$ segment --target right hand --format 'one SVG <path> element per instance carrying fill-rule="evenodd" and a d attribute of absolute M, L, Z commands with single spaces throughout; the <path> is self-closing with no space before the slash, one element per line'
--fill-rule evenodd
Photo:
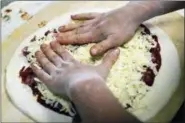
<path fill-rule="evenodd" d="M 62 44 L 74 44 L 97 43 L 91 49 L 90 51 L 91 55 L 95 56 L 96 55 L 101 55 L 107 51 L 108 50 L 119 46 L 125 43 L 131 39 L 140 23 L 138 22 L 137 17 L 134 16 L 137 15 L 133 13 L 133 9 L 132 11 L 127 7 L 123 7 L 125 8 L 122 8 L 111 11 L 104 13 L 85 13 L 81 14 L 73 15 L 70 17 L 74 20 L 84 20 L 84 23 L 80 24 L 74 24 L 62 26 L 59 29 L 60 33 L 56 34 L 56 37 L 58 41 Z"/>
<path fill-rule="evenodd" d="M 44 83 L 45 83 L 48 88 L 53 92 L 60 95 L 67 96 L 69 97 L 69 92 L 71 88 L 77 85 L 81 82 L 89 80 L 94 80 L 92 81 L 98 80 L 105 81 L 113 64 L 115 63 L 119 55 L 119 49 L 110 50 L 105 56 L 103 59 L 102 63 L 96 66 L 89 65 L 85 64 L 83 64 L 73 58 L 67 50 L 55 41 L 51 43 L 51 45 L 42 44 L 41 47 L 41 51 L 37 51 L 36 54 L 36 58 L 42 69 L 37 68 L 34 64 L 32 65 L 31 66 L 33 70 L 33 71 L 40 80 Z"/>

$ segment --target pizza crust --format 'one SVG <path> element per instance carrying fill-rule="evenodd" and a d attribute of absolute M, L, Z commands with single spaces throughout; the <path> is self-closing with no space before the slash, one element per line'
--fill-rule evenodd
<path fill-rule="evenodd" d="M 143 121 L 146 121 L 155 116 L 168 102 L 172 95 L 175 91 L 176 90 L 178 85 L 180 82 L 180 74 L 181 76 L 180 69 L 180 63 L 178 54 L 176 49 L 170 38 L 163 32 L 160 28 L 152 26 L 153 25 L 148 25 L 149 29 L 150 29 L 151 33 L 155 34 L 158 36 L 158 40 L 161 47 L 161 54 L 162 62 L 161 67 L 158 74 L 155 78 L 155 80 L 151 90 L 142 101 L 147 105 L 148 109 L 149 110 L 137 110 L 136 112 L 132 112 Z"/>
<path fill-rule="evenodd" d="M 39 104 L 33 96 L 31 90 L 28 86 L 22 84 L 18 74 L 20 69 L 24 66 L 29 66 L 25 59 L 20 55 L 21 51 L 29 42 L 34 35 L 39 35 L 43 33 L 51 27 L 56 27 L 70 22 L 70 15 L 73 13 L 68 13 L 58 18 L 55 18 L 53 21 L 49 22 L 47 26 L 37 31 L 26 39 L 23 42 L 18 48 L 12 58 L 7 68 L 6 79 L 7 79 L 6 83 L 6 87 L 8 94 L 12 100 L 15 105 L 23 112 L 29 116 L 33 119 L 39 122 L 71 122 L 72 120 L 69 116 L 62 115 L 50 110 Z M 170 98 L 179 83 L 180 73 L 180 67 L 178 55 L 175 47 L 172 42 L 168 37 L 163 31 L 156 27 L 149 27 L 150 31 L 158 36 L 159 41 L 161 48 L 162 64 L 158 74 L 155 79 L 154 83 L 153 88 L 146 96 L 143 101 L 148 107 L 147 111 L 142 109 L 133 112 L 141 121 L 146 121 L 153 117 L 158 112 L 163 108 Z M 89 11 L 93 12 L 97 12 L 108 11 L 103 9 L 97 9 Z M 74 13 L 88 12 L 82 10 L 79 12 Z"/>

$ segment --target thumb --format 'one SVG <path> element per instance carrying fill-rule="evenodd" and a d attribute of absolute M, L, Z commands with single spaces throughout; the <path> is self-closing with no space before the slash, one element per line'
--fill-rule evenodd
<path fill-rule="evenodd" d="M 101 74 L 101 76 L 102 74 L 104 78 L 106 78 L 109 72 L 113 65 L 117 60 L 119 56 L 120 52 L 119 48 L 114 48 L 116 49 L 109 50 L 104 57 L 102 62 L 99 66 L 98 64 L 98 69 Z"/>
<path fill-rule="evenodd" d="M 109 36 L 108 38 L 98 43 L 91 47 L 90 52 L 91 55 L 94 56 L 101 55 L 105 53 L 107 51 L 113 48 L 117 47 L 121 45 L 121 41 L 117 40 L 117 42 L 113 36 Z"/>

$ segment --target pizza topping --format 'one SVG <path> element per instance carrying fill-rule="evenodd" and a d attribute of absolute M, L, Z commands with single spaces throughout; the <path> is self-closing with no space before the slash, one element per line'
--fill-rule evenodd
<path fill-rule="evenodd" d="M 152 69 L 148 68 L 147 69 L 142 78 L 142 79 L 148 86 L 152 86 L 155 78 L 155 75 Z"/>
<path fill-rule="evenodd" d="M 150 31 L 145 25 L 141 24 L 140 27 L 144 28 L 144 32 L 142 32 L 142 34 L 146 34 L 150 35 L 151 34 Z"/>
<path fill-rule="evenodd" d="M 132 106 L 130 104 L 126 103 L 126 105 L 125 109 L 131 108 Z"/>
<path fill-rule="evenodd" d="M 29 50 L 28 52 L 28 46 L 27 46 L 22 49 L 22 53 L 25 57 L 26 56 L 31 53 L 30 52 Z"/>
<path fill-rule="evenodd" d="M 157 36 L 151 34 L 149 30 L 142 24 L 140 29 L 139 27 L 131 41 L 127 43 L 122 47 L 120 47 L 120 55 L 118 59 L 112 68 L 109 75 L 107 79 L 107 85 L 120 102 L 128 111 L 132 111 L 141 108 L 146 108 L 144 104 L 143 106 L 140 101 L 151 89 L 151 87 L 160 68 L 161 64 L 160 47 L 158 41 Z M 42 95 L 38 100 L 40 101 L 45 100 L 45 106 L 51 109 L 51 107 L 56 108 L 58 105 L 58 103 L 62 105 L 62 109 L 59 110 L 68 112 L 71 116 L 75 114 L 71 110 L 71 106 L 68 105 L 68 101 L 64 100 L 60 97 L 58 97 L 49 91 L 45 85 L 41 82 L 37 82 L 37 85 L 35 86 Z M 91 44 L 81 45 L 82 46 L 76 45 L 67 45 L 66 47 L 76 60 L 77 59 L 83 63 L 95 65 L 99 64 L 101 61 L 101 57 L 97 58 L 91 56 L 89 52 L 90 48 L 94 45 L 92 42 Z M 41 44 L 45 43 L 47 44 L 56 39 L 52 34 L 58 31 L 55 29 L 51 29 L 54 31 L 46 31 L 41 37 L 37 37 L 36 41 L 30 43 L 29 48 L 25 51 L 32 52 L 27 55 L 23 55 L 31 62 L 36 62 L 36 58 L 32 58 L 37 50 L 39 50 Z M 56 110 L 55 108 L 51 110 Z M 115 76 L 115 72 L 117 73 Z"/>
<path fill-rule="evenodd" d="M 55 33 L 57 33 L 57 30 L 55 29 L 52 31 Z"/>
<path fill-rule="evenodd" d="M 59 101 L 62 99 L 58 98 L 57 98 L 50 92 L 49 91 L 44 84 L 41 83 L 40 82 L 36 77 L 31 68 L 29 67 L 25 68 L 27 67 L 23 66 L 19 73 L 20 78 L 21 76 L 22 82 L 22 83 L 29 86 L 32 90 L 33 95 L 37 97 L 37 101 L 44 106 L 48 108 L 61 114 L 64 114 L 68 116 L 74 116 L 76 112 L 75 111 L 72 107 L 70 109 L 69 106 L 69 101 L 68 103 L 64 101 Z M 41 84 L 43 85 L 41 87 L 40 83 Z"/>
<path fill-rule="evenodd" d="M 34 81 L 34 76 L 35 76 L 31 68 L 29 67 L 25 69 L 25 65 L 20 71 L 19 75 L 22 79 L 22 82 L 27 85 L 31 85 Z"/>
<path fill-rule="evenodd" d="M 25 68 L 25 66 L 23 66 L 19 72 L 19 77 L 21 77 L 21 75 Z"/>
<path fill-rule="evenodd" d="M 38 24 L 39 29 L 40 28 L 44 27 L 47 23 L 47 21 L 42 21 L 42 22 Z"/>
<path fill-rule="evenodd" d="M 52 32 L 49 30 L 44 33 L 45 37 L 46 36 L 50 33 Z"/>
<path fill-rule="evenodd" d="M 10 16 L 8 15 L 4 15 L 3 18 L 4 21 L 9 21 L 10 20 Z"/>
<path fill-rule="evenodd" d="M 154 81 L 155 77 L 154 71 L 156 72 L 156 70 L 158 71 L 159 71 L 161 64 L 161 58 L 160 51 L 160 47 L 157 36 L 156 35 L 152 35 L 153 40 L 156 42 L 156 46 L 150 49 L 149 51 L 151 52 L 152 56 L 152 62 L 156 64 L 155 68 L 157 69 L 155 70 L 152 70 L 149 66 L 148 68 L 147 66 L 146 72 L 143 73 L 142 79 L 148 86 L 152 86 Z M 140 26 L 144 28 L 144 32 L 142 34 L 146 35 L 149 34 L 147 35 L 151 34 L 149 30 L 146 26 L 142 25 Z M 144 66 L 145 67 L 146 69 L 146 66 Z"/>
<path fill-rule="evenodd" d="M 19 12 L 20 14 L 23 13 L 23 10 L 20 9 Z"/>
<path fill-rule="evenodd" d="M 32 18 L 32 16 L 26 12 L 24 12 L 21 14 L 21 18 L 24 20 L 28 20 Z"/>
<path fill-rule="evenodd" d="M 156 69 L 157 67 L 158 72 L 161 66 L 161 58 L 160 51 L 160 47 L 157 36 L 156 35 L 152 35 L 152 38 L 157 42 L 157 46 L 156 47 L 151 49 L 150 51 L 152 54 L 152 62 L 157 64 Z"/>
<path fill-rule="evenodd" d="M 32 42 L 36 41 L 36 35 L 29 41 Z"/>
<path fill-rule="evenodd" d="M 47 100 L 43 99 L 43 95 L 41 94 L 42 95 L 38 95 L 37 100 L 39 103 L 48 108 L 52 110 L 61 114 L 63 114 L 69 116 L 70 116 L 69 112 L 68 112 L 64 110 L 60 110 L 63 109 L 63 107 L 60 103 L 56 102 L 51 103 L 53 104 L 52 106 L 50 103 L 46 103 L 46 101 Z"/>
<path fill-rule="evenodd" d="M 12 12 L 12 10 L 10 9 L 6 9 L 5 12 L 8 13 Z"/>

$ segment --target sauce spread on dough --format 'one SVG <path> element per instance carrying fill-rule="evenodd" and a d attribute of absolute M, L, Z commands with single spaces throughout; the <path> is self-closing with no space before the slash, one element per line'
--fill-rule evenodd
<path fill-rule="evenodd" d="M 27 67 L 23 66 L 19 73 L 20 78 L 21 76 L 22 83 L 27 85 L 31 88 L 32 92 L 33 95 L 37 98 L 37 102 L 38 102 L 47 108 L 48 108 L 60 114 L 63 114 L 69 116 L 71 115 L 69 113 L 64 111 L 60 111 L 60 108 L 61 110 L 63 106 L 60 103 L 55 102 L 54 104 L 55 106 L 55 103 L 57 103 L 57 106 L 55 107 L 45 103 L 45 100 L 42 99 L 43 96 L 37 88 L 37 81 L 33 78 L 37 78 L 36 77 L 31 68 L 29 67 L 25 68 Z"/>
<path fill-rule="evenodd" d="M 26 56 L 31 52 L 28 51 L 28 47 L 27 46 L 22 49 L 22 53 L 25 57 Z"/>
<path fill-rule="evenodd" d="M 161 66 L 161 58 L 160 51 L 160 47 L 157 36 L 156 35 L 152 35 L 152 37 L 156 42 L 157 43 L 156 47 L 155 47 L 151 49 L 150 50 L 151 54 L 152 52 L 152 62 L 157 64 L 156 67 L 156 68 L 158 72 Z M 143 73 L 143 77 L 141 78 L 148 86 L 152 86 L 154 82 L 155 78 L 155 75 L 152 69 L 148 67 L 147 68 L 146 72 Z M 146 34 L 150 35 L 151 34 L 148 28 L 142 24 L 141 23 L 141 27 L 142 27 L 144 28 L 144 32 L 142 32 L 142 35 L 148 35 Z"/>

